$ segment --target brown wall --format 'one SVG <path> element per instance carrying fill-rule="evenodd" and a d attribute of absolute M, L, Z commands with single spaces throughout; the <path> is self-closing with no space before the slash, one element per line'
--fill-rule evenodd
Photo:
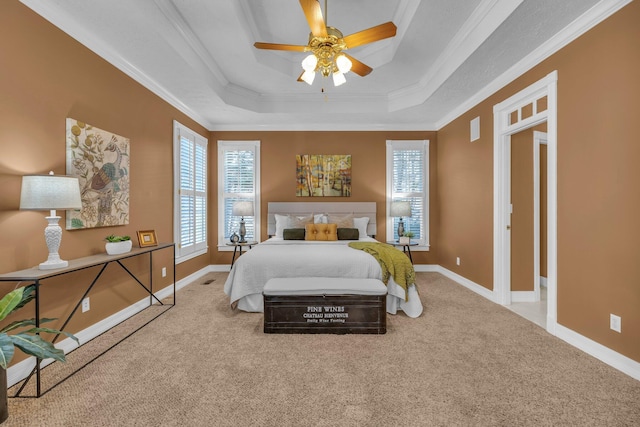
<path fill-rule="evenodd" d="M 161 242 L 172 239 L 172 119 L 176 119 L 210 139 L 211 176 L 210 235 L 211 254 L 178 265 L 178 279 L 209 264 L 230 263 L 230 254 L 216 252 L 216 140 L 253 139 L 261 140 L 263 230 L 267 201 L 295 201 L 295 153 L 352 154 L 354 173 L 352 201 L 373 200 L 378 203 L 379 236 L 384 236 L 384 148 L 386 139 L 431 139 L 431 252 L 414 254 L 417 263 L 439 264 L 491 290 L 493 286 L 493 115 L 492 106 L 555 70 L 559 72 L 558 93 L 558 323 L 640 362 L 640 301 L 637 238 L 640 234 L 640 194 L 633 185 L 640 181 L 640 146 L 635 139 L 635 123 L 639 112 L 640 72 L 640 3 L 634 2 L 436 133 L 424 132 L 210 132 L 158 98 L 16 1 L 0 1 L 0 54 L 5 60 L 0 68 L 0 231 L 4 239 L 0 251 L 0 273 L 36 265 L 47 257 L 43 239 L 44 213 L 18 211 L 20 177 L 26 173 L 65 172 L 64 119 L 70 116 L 131 139 L 131 224 L 125 227 L 63 232 L 62 257 L 69 259 L 102 252 L 105 234 L 133 234 L 140 229 L 155 229 Z M 79 318 L 72 331 L 88 326 L 140 298 L 114 271 L 96 292 L 91 311 Z M 82 274 L 49 287 L 51 303 L 45 306 L 45 315 L 63 316 L 88 277 Z M 481 140 L 469 143 L 469 121 L 478 115 L 481 119 Z M 622 316 L 622 335 L 608 330 L 609 312 Z M 145 271 L 141 261 L 133 261 L 133 268 Z M 456 256 L 461 258 L 461 266 L 455 264 Z"/>
<path fill-rule="evenodd" d="M 437 154 L 436 133 L 427 131 L 413 132 L 403 131 L 355 132 L 320 132 L 290 131 L 288 132 L 212 132 L 210 139 L 211 176 L 215 179 L 217 175 L 216 145 L 218 140 L 260 140 L 261 164 L 261 197 L 262 239 L 267 239 L 267 202 L 324 201 L 349 201 L 354 202 L 375 201 L 377 209 L 378 239 L 384 240 L 386 235 L 385 217 L 386 213 L 385 195 L 386 181 L 386 141 L 391 139 L 406 140 L 430 140 L 430 232 L 431 250 L 427 252 L 412 252 L 414 262 L 424 264 L 436 264 L 438 225 L 436 179 L 437 168 L 436 163 Z M 327 197 L 296 197 L 296 154 L 350 154 L 352 158 L 352 194 L 349 198 Z M 228 264 L 231 260 L 231 253 L 216 251 L 217 234 L 217 211 L 214 206 L 210 214 L 210 227 L 209 244 L 212 249 L 212 264 Z M 211 185 L 212 200 L 217 200 L 217 185 Z"/>
<path fill-rule="evenodd" d="M 640 2 L 632 2 L 611 17 L 440 130 L 438 134 L 438 184 L 440 221 L 438 257 L 440 264 L 488 288 L 493 289 L 492 186 L 493 119 L 492 107 L 553 71 L 558 72 L 558 323 L 637 361 L 640 361 L 640 266 L 637 241 L 640 234 L 640 192 L 636 190 L 640 177 L 640 145 L 637 140 L 636 124 L 640 109 L 637 99 L 640 92 L 640 50 L 637 43 L 640 38 Z M 481 116 L 481 140 L 473 143 L 468 142 L 469 119 Z M 622 334 L 609 330 L 609 313 L 622 316 Z M 462 254 L 462 266 L 455 267 L 455 256 Z"/>
<path fill-rule="evenodd" d="M 0 272 L 5 273 L 30 267 L 46 260 L 48 252 L 44 240 L 45 212 L 18 211 L 21 175 L 53 171 L 57 174 L 65 174 L 65 118 L 71 117 L 123 136 L 130 138 L 130 224 L 125 226 L 69 231 L 64 230 L 60 254 L 63 259 L 72 259 L 104 252 L 104 237 L 109 234 L 130 234 L 136 243 L 136 230 L 155 229 L 160 242 L 173 241 L 173 190 L 172 159 L 173 119 L 177 120 L 207 137 L 209 132 L 15 0 L 0 1 L 0 56 L 3 60 L 0 70 L 0 234 L 4 237 L 0 250 Z M 68 328 L 72 332 L 82 329 L 143 298 L 134 281 L 124 279 L 124 272 L 111 265 L 91 295 L 91 311 L 80 315 Z M 92 272 L 85 272 L 47 281 L 43 289 L 43 316 L 61 317 L 70 311 L 83 290 L 90 282 Z M 172 250 L 163 250 L 154 256 L 155 289 L 167 286 L 172 275 Z M 177 275 L 179 279 L 209 264 L 208 256 L 203 256 L 177 266 Z M 148 269 L 148 260 L 130 260 L 131 268 L 144 274 Z M 14 287 L 15 283 L 0 284 L 0 295 Z M 167 278 L 162 279 L 159 273 L 163 266 L 167 267 Z M 64 228 L 64 212 L 58 212 L 62 217 L 60 223 Z M 31 315 L 25 308 L 23 316 Z"/>

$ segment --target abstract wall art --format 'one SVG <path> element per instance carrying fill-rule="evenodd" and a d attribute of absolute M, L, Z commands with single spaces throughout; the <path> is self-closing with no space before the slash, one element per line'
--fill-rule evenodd
<path fill-rule="evenodd" d="M 309 197 L 347 197 L 351 195 L 351 155 L 296 155 L 297 169 L 297 179 L 296 196 Z"/>

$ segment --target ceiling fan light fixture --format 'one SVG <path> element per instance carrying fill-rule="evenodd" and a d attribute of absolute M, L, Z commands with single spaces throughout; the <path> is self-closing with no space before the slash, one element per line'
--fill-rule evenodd
<path fill-rule="evenodd" d="M 345 83 L 346 81 L 346 79 L 343 73 L 335 71 L 332 73 L 333 77 L 334 86 L 339 86 Z"/>
<path fill-rule="evenodd" d="M 305 70 L 301 77 L 301 79 L 305 82 L 311 86 L 315 78 L 315 71 L 313 70 Z"/>
<path fill-rule="evenodd" d="M 317 65 L 318 59 L 315 54 L 311 54 L 309 55 L 303 59 L 302 63 L 302 67 L 305 71 L 306 72 L 311 72 L 315 71 Z"/>
<path fill-rule="evenodd" d="M 340 54 L 336 59 L 336 65 L 338 69 L 341 74 L 344 74 L 350 71 L 352 66 L 352 61 L 343 54 Z"/>

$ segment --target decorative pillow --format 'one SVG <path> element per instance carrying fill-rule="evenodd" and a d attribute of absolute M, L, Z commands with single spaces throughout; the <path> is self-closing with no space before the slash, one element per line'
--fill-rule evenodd
<path fill-rule="evenodd" d="M 363 217 L 359 218 L 353 218 L 353 226 L 358 229 L 359 233 L 359 237 L 360 236 L 364 237 L 368 235 L 367 230 L 369 219 L 368 217 Z"/>
<path fill-rule="evenodd" d="M 324 223 L 324 224 L 328 223 L 328 219 L 327 214 L 314 214 L 314 220 L 313 222 L 317 224 L 320 223 Z"/>
<path fill-rule="evenodd" d="M 337 234 L 338 240 L 359 240 L 359 230 L 356 228 L 338 228 L 337 230 Z"/>
<path fill-rule="evenodd" d="M 313 215 L 303 216 L 297 216 L 291 215 L 289 216 L 290 220 L 289 222 L 290 226 L 289 228 L 304 228 L 306 224 L 312 224 L 314 220 L 314 219 Z"/>
<path fill-rule="evenodd" d="M 276 214 L 273 216 L 275 216 L 276 228 L 275 237 L 283 238 L 283 230 L 286 228 L 291 228 L 290 224 L 290 220 L 289 216 Z"/>
<path fill-rule="evenodd" d="M 284 240 L 305 240 L 305 229 L 303 228 L 289 228 L 283 230 L 283 236 Z"/>
<path fill-rule="evenodd" d="M 328 222 L 337 224 L 338 228 L 352 228 L 354 227 L 353 218 L 353 214 L 348 214 L 343 216 L 339 216 L 333 215 L 330 214 L 328 218 Z"/>
<path fill-rule="evenodd" d="M 306 228 L 305 235 L 305 240 L 332 241 L 337 240 L 337 224 L 308 224 L 304 227 Z"/>

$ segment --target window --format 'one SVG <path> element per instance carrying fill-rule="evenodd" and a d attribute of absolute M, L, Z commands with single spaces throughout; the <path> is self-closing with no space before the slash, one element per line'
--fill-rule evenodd
<path fill-rule="evenodd" d="M 174 181 L 176 189 L 174 199 L 174 240 L 177 244 L 176 251 L 176 262 L 182 262 L 207 252 L 207 148 L 208 140 L 174 120 Z"/>
<path fill-rule="evenodd" d="M 403 219 L 405 232 L 410 231 L 414 234 L 411 240 L 418 243 L 420 247 L 429 248 L 429 236 L 428 197 L 429 193 L 428 168 L 429 163 L 428 158 L 429 141 L 425 140 L 418 141 L 387 141 L 387 213 L 390 213 L 390 201 L 410 201 L 412 217 Z M 387 240 L 397 240 L 397 229 L 400 218 L 387 216 Z"/>
<path fill-rule="evenodd" d="M 244 217 L 246 232 L 245 240 L 260 240 L 260 204 L 259 189 L 260 141 L 218 141 L 218 244 L 221 250 L 232 249 L 225 246 L 233 232 L 239 234 L 241 217 L 232 215 L 233 203 L 240 201 L 253 202 L 254 210 L 254 216 Z"/>

